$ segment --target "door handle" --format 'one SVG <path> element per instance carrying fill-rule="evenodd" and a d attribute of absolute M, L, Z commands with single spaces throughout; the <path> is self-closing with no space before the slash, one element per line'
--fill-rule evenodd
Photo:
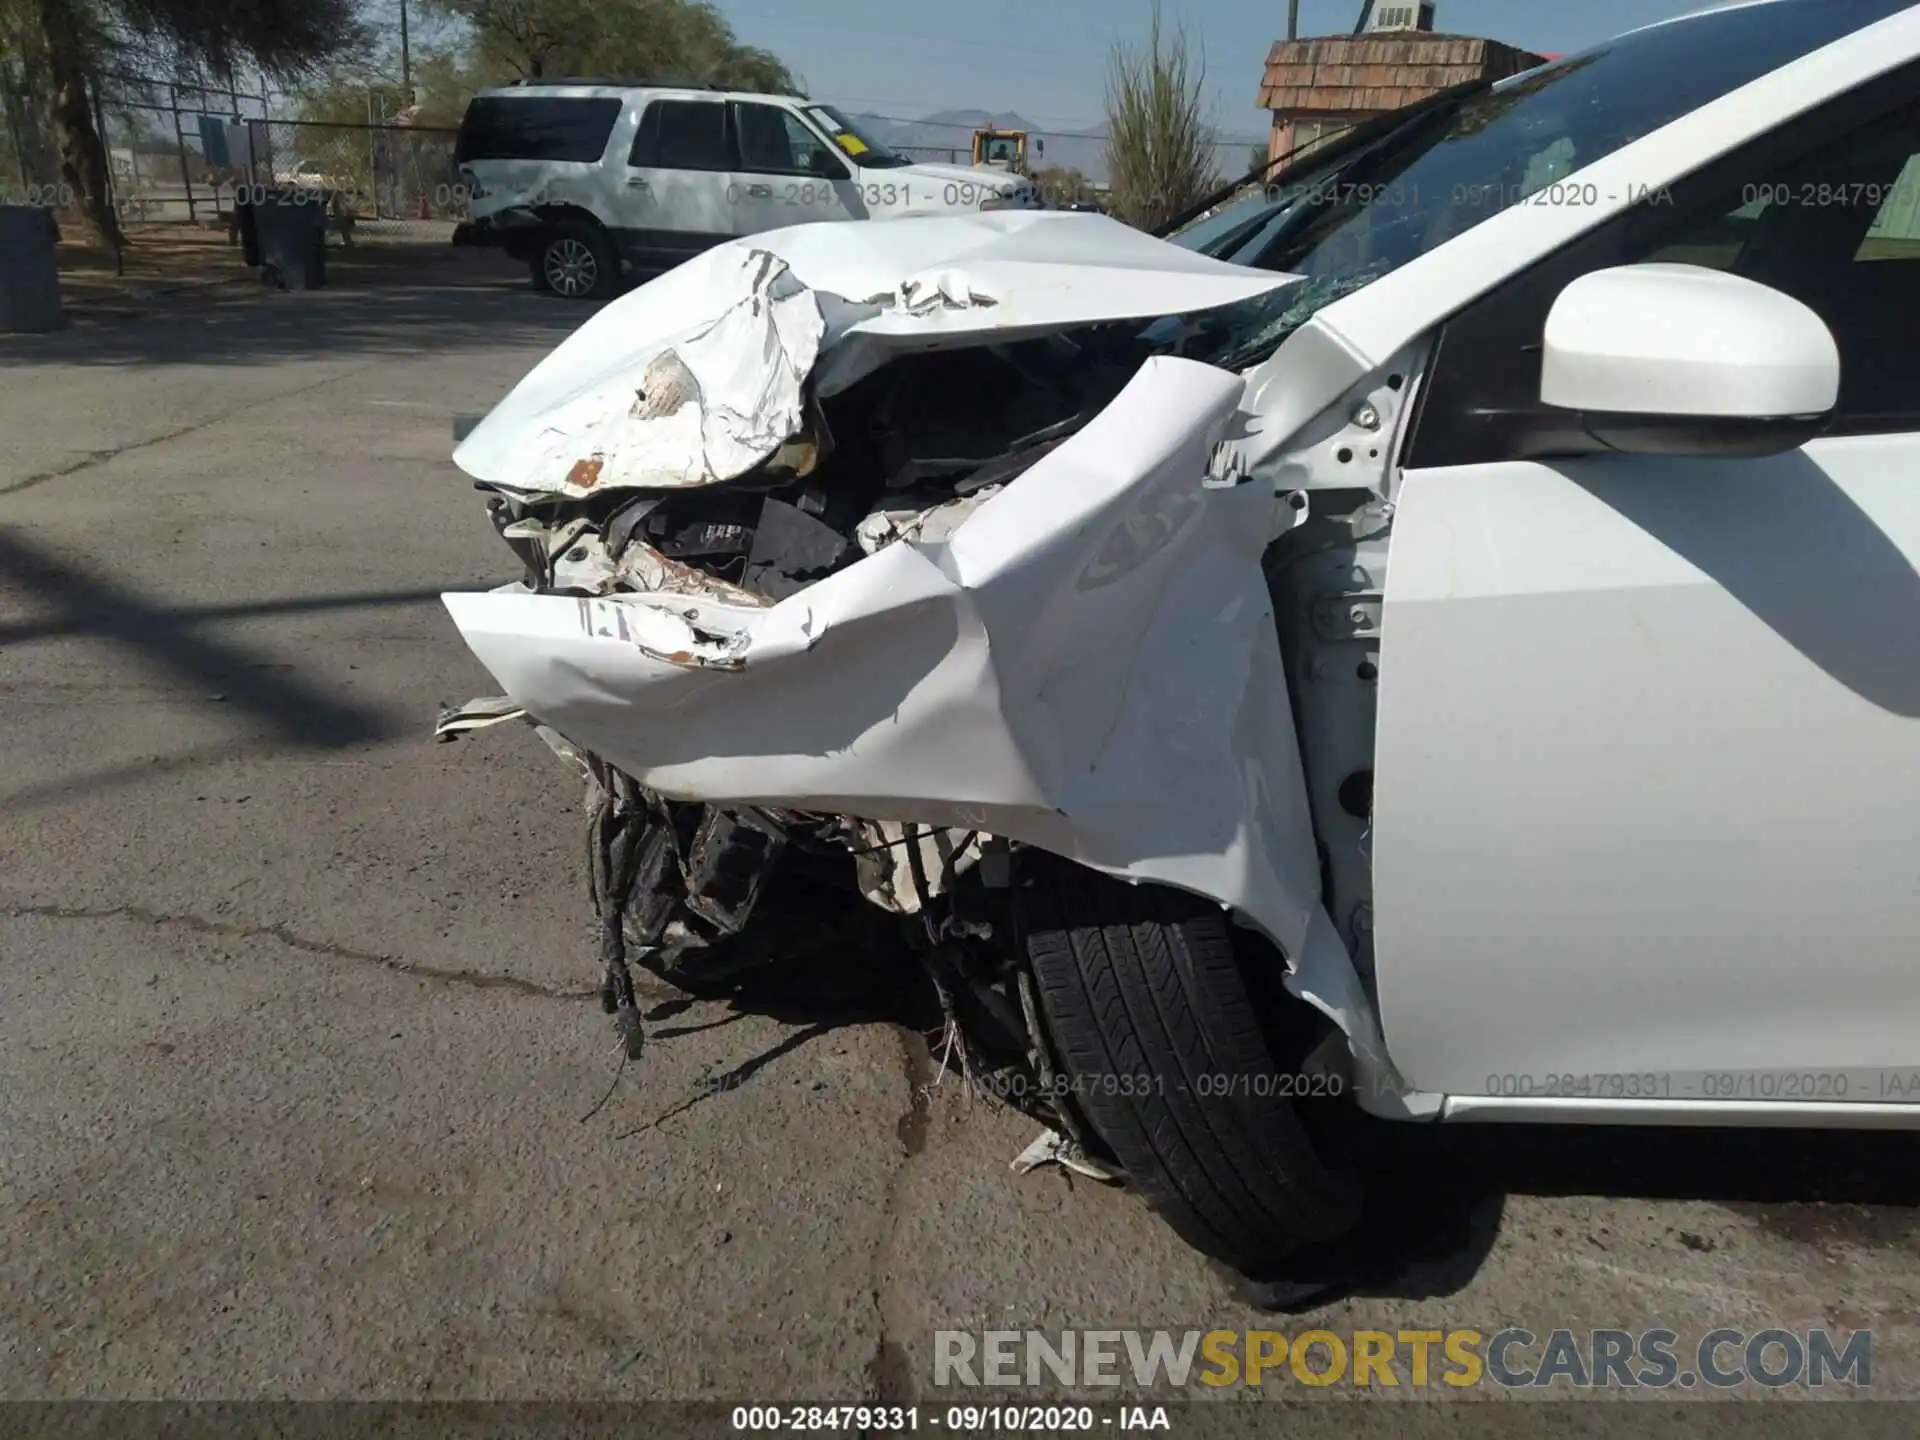
<path fill-rule="evenodd" d="M 770 186 L 758 184 L 752 184 L 747 187 L 746 193 L 752 198 L 771 198 L 772 190 Z"/>
<path fill-rule="evenodd" d="M 644 191 L 650 189 L 650 184 L 645 178 L 633 177 L 626 181 L 627 188 Z"/>

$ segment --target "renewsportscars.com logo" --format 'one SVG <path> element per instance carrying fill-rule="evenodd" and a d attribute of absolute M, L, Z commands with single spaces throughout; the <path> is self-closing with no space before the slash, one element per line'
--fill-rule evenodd
<path fill-rule="evenodd" d="M 1514 1326 L 1503 1329 L 1304 1331 L 1291 1336 L 1279 1331 L 938 1331 L 934 1337 L 935 1386 L 1217 1387 L 1277 1384 L 1310 1386 L 1499 1388 L 1712 1389 L 1846 1386 L 1863 1390 L 1871 1385 L 1871 1331 L 1714 1329 L 1689 1342 L 1673 1330 L 1556 1329 L 1543 1336 Z"/>

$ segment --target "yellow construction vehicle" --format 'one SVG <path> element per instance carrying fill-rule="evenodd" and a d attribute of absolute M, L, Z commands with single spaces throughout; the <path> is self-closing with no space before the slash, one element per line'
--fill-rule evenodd
<path fill-rule="evenodd" d="M 1032 175 L 1029 160 L 1029 133 L 1022 130 L 1002 130 L 983 128 L 974 130 L 972 160 L 973 166 L 1001 169 L 1024 176 Z M 1044 156 L 1044 142 L 1035 138 L 1031 143 L 1035 156 Z"/>

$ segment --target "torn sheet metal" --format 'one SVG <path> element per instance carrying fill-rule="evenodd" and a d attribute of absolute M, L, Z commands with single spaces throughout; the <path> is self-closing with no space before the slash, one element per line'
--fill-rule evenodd
<path fill-rule="evenodd" d="M 1003 487 L 991 486 L 941 505 L 915 508 L 906 507 L 875 509 L 860 521 L 855 529 L 855 539 L 862 550 L 870 555 L 898 540 L 911 539 L 926 545 L 944 543 L 961 523 Z"/>
<path fill-rule="evenodd" d="M 906 826 L 892 822 L 862 822 L 855 851 L 860 890 L 869 901 L 897 914 L 918 914 L 926 902 L 947 892 L 953 878 L 975 866 L 991 836 L 977 832 L 914 826 L 911 841 Z M 918 850 L 918 871 L 911 849 Z"/>
<path fill-rule="evenodd" d="M 1125 1176 L 1123 1172 L 1091 1156 L 1077 1143 L 1068 1137 L 1050 1129 L 1044 1131 L 1009 1164 L 1015 1174 L 1027 1174 L 1045 1165 L 1054 1164 L 1100 1182 L 1111 1184 L 1124 1183 Z"/>
<path fill-rule="evenodd" d="M 1319 872 L 1282 659 L 1260 556 L 1283 522 L 1270 487 L 1205 485 L 1207 460 L 1243 395 L 1241 378 L 1192 361 L 1152 358 L 1105 411 L 962 521 L 942 545 L 897 541 L 771 606 L 750 607 L 662 593 L 579 600 L 533 595 L 449 594 L 444 601 L 469 645 L 506 691 L 541 721 L 668 798 L 775 807 L 991 833 L 1036 845 L 1109 873 L 1172 884 L 1238 909 L 1296 957 L 1318 905 Z"/>
<path fill-rule="evenodd" d="M 553 753 L 575 771 L 582 781 L 592 783 L 592 770 L 587 758 L 570 742 L 547 726 L 535 724 L 534 729 L 536 734 Z"/>
<path fill-rule="evenodd" d="M 637 591 L 666 593 L 680 599 L 702 595 L 738 608 L 761 608 L 771 602 L 761 596 L 713 576 L 693 566 L 666 556 L 644 542 L 633 538 L 624 548 L 617 563 L 612 566 L 612 577 L 621 588 Z"/>
<path fill-rule="evenodd" d="M 527 718 L 525 710 L 507 696 L 478 697 L 458 707 L 442 706 L 434 732 L 436 740 L 450 741 L 462 734 L 503 723 Z"/>
<path fill-rule="evenodd" d="M 501 425 L 496 411 L 456 450 L 456 462 L 478 478 L 501 478 L 524 490 L 560 489 L 581 495 L 615 487 L 662 489 L 694 487 L 737 476 L 763 462 L 800 430 L 804 419 L 803 384 L 817 356 L 826 325 L 817 299 L 795 279 L 786 263 L 763 251 L 724 247 L 710 267 L 711 316 L 669 334 L 643 361 L 616 376 L 604 375 L 543 410 L 531 424 Z M 490 457 L 484 473 L 461 458 L 484 452 Z M 553 352 L 543 369 L 581 338 L 578 334 Z"/>
<path fill-rule="evenodd" d="M 549 491 L 577 498 L 618 487 L 685 488 L 738 477 L 762 463 L 804 432 L 806 391 L 823 398 L 847 387 L 898 353 L 1032 337 L 1088 324 L 1190 313 L 1254 297 L 1298 279 L 1215 261 L 1098 215 L 1006 211 L 861 224 L 820 223 L 747 237 L 717 246 L 606 306 L 545 358 L 455 450 L 455 463 L 471 477 L 525 494 Z"/>

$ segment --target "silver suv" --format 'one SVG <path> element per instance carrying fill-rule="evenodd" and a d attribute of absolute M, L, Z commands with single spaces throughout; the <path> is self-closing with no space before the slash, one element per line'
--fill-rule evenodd
<path fill-rule="evenodd" d="M 488 90 L 473 97 L 463 119 L 454 155 L 469 200 L 469 219 L 456 230 L 455 244 L 495 244 L 529 265 L 536 285 L 576 299 L 613 294 L 626 267 L 642 272 L 662 270 L 727 239 L 808 222 L 962 213 L 985 209 L 1044 208 L 1038 189 L 1025 179 L 990 169 L 913 162 L 889 149 L 833 107 L 796 97 L 621 81 L 567 79 Z"/>

